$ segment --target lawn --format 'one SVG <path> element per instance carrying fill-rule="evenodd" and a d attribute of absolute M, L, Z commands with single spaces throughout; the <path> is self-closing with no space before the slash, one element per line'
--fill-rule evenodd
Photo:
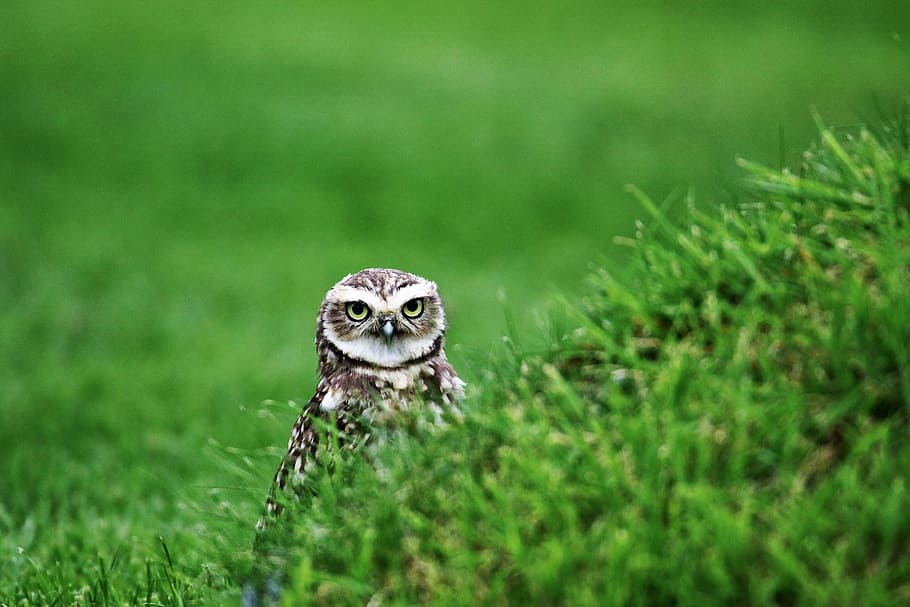
<path fill-rule="evenodd" d="M 799 165 L 802 151 L 819 137 L 811 107 L 830 125 L 878 124 L 895 115 L 910 89 L 910 8 L 904 3 L 808 3 L 760 7 L 732 2 L 690 6 L 516 3 L 462 4 L 452 8 L 358 3 L 329 7 L 279 3 L 62 3 L 9 1 L 0 6 L 0 560 L 0 604 L 236 603 L 260 504 L 299 403 L 313 392 L 315 363 L 312 343 L 316 310 L 325 291 L 344 274 L 369 266 L 398 266 L 437 280 L 450 312 L 449 357 L 473 386 L 475 407 L 513 380 L 511 361 L 550 353 L 555 336 L 574 322 L 556 300 L 577 308 L 591 296 L 585 280 L 602 269 L 629 280 L 648 269 L 613 238 L 635 236 L 637 219 L 657 221 L 623 186 L 632 182 L 667 210 L 672 222 L 691 220 L 683 200 L 690 187 L 703 209 L 750 199 L 738 184 L 746 174 L 733 160 L 742 156 L 775 167 Z M 695 494 L 684 506 L 700 509 L 713 495 Z M 794 581 L 775 600 L 783 602 L 801 587 Z M 300 573 L 301 590 L 316 579 Z"/>

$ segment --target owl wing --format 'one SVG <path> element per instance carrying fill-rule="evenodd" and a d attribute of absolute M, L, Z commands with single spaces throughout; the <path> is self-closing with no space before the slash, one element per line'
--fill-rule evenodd
<path fill-rule="evenodd" d="M 317 450 L 319 446 L 320 435 L 328 425 L 334 425 L 339 446 L 351 448 L 357 443 L 356 439 L 362 430 L 354 407 L 349 406 L 349 401 L 333 402 L 329 411 L 322 406 L 331 388 L 324 382 L 320 382 L 315 395 L 304 407 L 293 426 L 289 440 L 286 454 L 281 461 L 274 477 L 266 503 L 267 516 L 273 517 L 279 514 L 282 509 L 279 496 L 290 483 L 295 491 L 302 491 L 308 474 L 319 463 Z M 266 522 L 260 518 L 257 528 L 262 529 Z"/>
<path fill-rule="evenodd" d="M 281 507 L 277 500 L 279 492 L 285 491 L 292 470 L 297 475 L 303 476 L 310 469 L 311 463 L 315 461 L 318 444 L 318 436 L 313 423 L 313 417 L 319 413 L 319 400 L 315 397 L 305 406 L 294 424 L 288 444 L 286 455 L 282 458 L 273 480 L 266 502 L 266 509 L 269 516 L 280 514 Z"/>

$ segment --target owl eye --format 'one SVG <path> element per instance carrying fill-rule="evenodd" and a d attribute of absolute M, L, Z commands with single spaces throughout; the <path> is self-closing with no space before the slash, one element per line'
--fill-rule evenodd
<path fill-rule="evenodd" d="M 349 318 L 354 321 L 362 321 L 369 316 L 370 311 L 367 305 L 360 301 L 355 301 L 353 302 L 348 302 L 346 306 L 346 313 Z"/>
<path fill-rule="evenodd" d="M 424 312 L 424 300 L 421 298 L 414 298 L 403 305 L 402 311 L 405 316 L 409 318 L 417 318 Z"/>

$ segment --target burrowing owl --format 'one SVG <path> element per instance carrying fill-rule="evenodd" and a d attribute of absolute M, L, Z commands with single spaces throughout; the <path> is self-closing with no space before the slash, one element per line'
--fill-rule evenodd
<path fill-rule="evenodd" d="M 454 409 L 464 395 L 464 384 L 446 358 L 444 350 L 445 314 L 435 283 L 409 273 L 393 269 L 366 269 L 343 279 L 328 291 L 319 309 L 315 340 L 318 357 L 318 383 L 315 394 L 302 411 L 293 427 L 286 454 L 277 471 L 267 505 L 269 515 L 278 513 L 277 492 L 283 491 L 290 480 L 301 481 L 316 462 L 320 425 L 335 424 L 340 443 L 349 445 L 366 438 L 371 424 L 381 424 L 395 412 L 419 403 L 429 407 L 438 419 L 446 409 Z"/>

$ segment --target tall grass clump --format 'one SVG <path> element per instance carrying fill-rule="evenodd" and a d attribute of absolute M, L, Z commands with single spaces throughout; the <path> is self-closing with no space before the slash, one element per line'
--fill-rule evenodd
<path fill-rule="evenodd" d="M 340 605 L 770 605 L 887 605 L 910 602 L 910 510 L 908 420 L 910 407 L 910 131 L 905 120 L 874 134 L 865 128 L 848 133 L 822 128 L 819 142 L 803 155 L 797 171 L 776 171 L 743 160 L 748 187 L 736 204 L 706 208 L 690 205 L 685 220 L 674 224 L 643 194 L 633 189 L 651 218 L 631 240 L 631 267 L 621 280 L 605 269 L 594 275 L 586 298 L 571 305 L 572 325 L 544 354 L 512 349 L 474 390 L 463 421 L 436 431 L 394 431 L 371 458 L 352 458 L 340 473 L 321 478 L 318 494 L 292 523 L 293 549 L 285 604 Z"/>

